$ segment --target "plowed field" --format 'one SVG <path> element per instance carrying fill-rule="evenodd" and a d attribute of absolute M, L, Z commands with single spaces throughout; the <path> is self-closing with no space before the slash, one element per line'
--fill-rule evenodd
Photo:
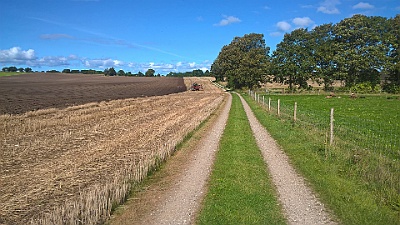
<path fill-rule="evenodd" d="M 93 102 L 150 96 L 157 96 L 186 91 L 186 88 L 182 78 L 160 77 L 108 77 L 101 75 L 68 74 L 52 73 L 35 73 L 16 76 L 0 77 L 0 114 L 18 114 L 33 110 L 56 107 L 57 108 L 83 104 Z"/>
<path fill-rule="evenodd" d="M 58 108 L 43 109 L 11 115 L 7 114 L 0 115 L 1 132 L 0 161 L 0 224 L 52 224 L 56 223 L 79 224 L 95 224 L 105 220 L 109 216 L 113 206 L 123 200 L 131 185 L 146 176 L 150 168 L 173 152 L 177 143 L 212 113 L 222 102 L 225 95 L 208 81 L 194 78 L 190 80 L 178 79 L 171 89 L 185 89 L 193 82 L 203 83 L 205 91 L 194 92 L 190 91 L 160 96 L 124 99 L 105 101 L 101 98 L 94 100 L 86 96 L 90 103 L 66 107 L 66 101 L 58 101 Z M 110 83 L 100 85 L 104 91 L 109 85 L 111 90 L 119 90 L 116 86 L 128 89 L 134 88 L 123 82 L 112 83 L 114 78 L 110 78 Z M 75 84 L 83 89 L 91 87 L 92 83 L 86 84 L 76 81 L 64 86 L 68 89 Z M 154 86 L 168 88 L 166 78 L 152 78 L 165 81 L 160 83 L 155 81 Z M 148 90 L 153 88 L 151 82 L 144 82 Z M 24 90 L 34 89 L 39 90 L 33 83 Z M 54 96 L 48 96 L 43 99 L 52 99 Z M 14 96 L 18 100 L 18 92 Z M 52 95 L 56 92 L 47 92 Z M 18 80 L 18 76 L 12 79 Z"/>

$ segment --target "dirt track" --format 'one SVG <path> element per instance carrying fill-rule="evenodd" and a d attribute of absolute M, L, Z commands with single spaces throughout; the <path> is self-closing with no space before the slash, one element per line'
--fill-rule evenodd
<path fill-rule="evenodd" d="M 157 160 L 163 159 L 174 151 L 175 145 L 214 111 L 223 100 L 223 93 L 211 84 L 210 80 L 199 80 L 206 85 L 204 92 L 185 92 L 161 96 L 95 102 L 69 107 L 45 109 L 14 115 L 0 115 L 1 132 L 0 159 L 0 224 L 26 224 L 30 222 L 41 224 L 56 223 L 53 221 L 69 221 L 65 223 L 75 223 L 79 219 L 84 224 L 94 224 L 107 218 L 114 204 L 122 200 L 131 186 L 126 180 L 140 181 Z"/>
<path fill-rule="evenodd" d="M 204 182 L 210 174 L 210 166 L 212 163 L 217 146 L 214 142 L 219 142 L 220 133 L 224 128 L 225 124 L 229 111 L 230 101 L 222 112 L 220 110 L 219 120 L 210 127 L 208 132 L 199 141 L 195 141 L 191 151 L 182 153 L 188 155 L 185 157 L 179 154 L 166 168 L 168 174 L 158 178 L 158 181 L 146 187 L 146 191 L 141 192 L 125 206 L 123 211 L 114 217 L 111 223 L 115 225 L 128 224 L 194 224 L 196 216 L 197 210 L 202 199 L 205 194 Z M 291 166 L 287 157 L 258 121 L 245 101 L 241 98 L 258 145 L 262 152 L 266 164 L 279 194 L 278 198 L 282 205 L 289 224 L 336 224 L 331 218 L 324 206 L 317 198 L 305 183 L 303 179 Z M 176 164 L 179 166 L 174 166 L 170 164 Z"/>

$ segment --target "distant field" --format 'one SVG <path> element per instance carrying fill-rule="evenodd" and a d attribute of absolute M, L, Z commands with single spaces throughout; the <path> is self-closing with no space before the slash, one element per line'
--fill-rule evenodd
<path fill-rule="evenodd" d="M 17 75 L 25 74 L 26 73 L 14 72 L 0 72 L 0 77 L 6 76 L 10 76 Z"/>
<path fill-rule="evenodd" d="M 159 77 L 108 77 L 101 75 L 68 74 L 54 73 L 33 73 L 31 74 L 23 74 L 19 76 L 12 76 L 0 77 L 0 114 L 18 114 L 34 110 L 49 108 L 64 108 L 68 106 L 88 103 L 129 98 L 166 95 L 168 94 L 182 92 L 187 90 L 183 78 Z"/>

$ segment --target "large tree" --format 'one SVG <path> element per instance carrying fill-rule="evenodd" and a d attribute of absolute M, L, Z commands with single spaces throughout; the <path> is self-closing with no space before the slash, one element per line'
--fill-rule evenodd
<path fill-rule="evenodd" d="M 312 51 L 310 43 L 310 33 L 305 29 L 297 29 L 288 34 L 285 34 L 282 42 L 278 44 L 276 49 L 273 54 L 274 73 L 276 81 L 278 81 L 289 85 L 289 89 L 293 89 L 297 84 L 302 88 L 307 88 L 307 80 L 311 77 L 312 69 L 313 71 Z"/>
<path fill-rule="evenodd" d="M 335 55 L 336 47 L 334 40 L 333 29 L 333 24 L 324 24 L 314 28 L 311 32 L 311 38 L 310 43 L 312 54 L 311 60 L 313 65 L 313 74 L 312 79 L 320 84 L 324 84 L 324 90 L 330 90 L 335 79 L 338 79 L 334 76 L 336 69 L 336 65 L 333 60 L 333 56 Z"/>
<path fill-rule="evenodd" d="M 264 75 L 266 75 L 268 67 L 270 63 L 269 55 L 269 47 L 266 46 L 265 41 L 262 34 L 250 33 L 252 34 L 247 34 L 242 37 L 235 37 L 229 45 L 223 46 L 217 58 L 213 63 L 211 67 L 211 73 L 215 76 L 217 80 L 224 80 L 225 77 L 228 82 L 228 86 L 232 88 L 239 89 L 244 87 L 251 88 L 258 86 Z"/>
<path fill-rule="evenodd" d="M 155 74 L 155 70 L 150 68 L 151 69 L 149 69 L 145 72 L 145 76 L 148 77 L 153 77 Z"/>
<path fill-rule="evenodd" d="M 382 17 L 369 17 L 362 15 L 354 15 L 353 17 L 345 19 L 335 25 L 334 30 L 335 39 L 338 49 L 335 59 L 339 74 L 346 81 L 346 86 L 350 87 L 358 83 L 369 82 L 373 85 L 379 84 L 380 80 L 379 72 L 388 66 L 388 60 L 389 44 L 384 40 L 388 39 L 389 31 L 389 24 L 387 19 Z"/>
<path fill-rule="evenodd" d="M 389 61 L 390 63 L 388 67 L 387 66 L 387 71 L 389 83 L 386 83 L 384 88 L 389 92 L 400 92 L 400 15 L 399 13 L 396 17 L 389 20 L 390 26 L 390 44 Z"/>

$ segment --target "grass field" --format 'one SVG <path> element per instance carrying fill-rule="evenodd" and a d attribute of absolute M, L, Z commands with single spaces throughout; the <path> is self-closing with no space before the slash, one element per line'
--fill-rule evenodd
<path fill-rule="evenodd" d="M 288 154 L 296 167 L 302 172 L 316 190 L 344 224 L 398 224 L 400 220 L 400 149 L 398 144 L 399 138 L 399 120 L 400 102 L 397 97 L 379 96 L 367 96 L 363 98 L 351 99 L 347 96 L 328 99 L 324 96 L 296 95 L 266 95 L 263 100 L 271 98 L 271 113 L 267 112 L 268 105 L 258 104 L 248 94 L 244 94 L 260 121 Z M 333 146 L 330 146 L 326 135 L 329 129 L 330 108 L 334 108 L 335 139 Z M 297 122 L 293 123 L 293 110 L 294 102 L 298 103 Z M 281 103 L 281 116 L 277 116 L 277 98 Z"/>
<path fill-rule="evenodd" d="M 24 74 L 26 73 L 16 72 L 0 72 L 0 77 L 6 76 L 10 76 Z"/>
<path fill-rule="evenodd" d="M 198 224 L 285 224 L 285 220 L 281 212 L 276 198 L 276 194 L 267 172 L 266 166 L 263 160 L 254 138 L 248 121 L 242 105 L 238 96 L 233 94 L 232 106 L 227 124 L 220 143 L 220 149 L 217 154 L 209 184 L 209 191 L 206 197 L 203 208 L 198 220 Z"/>

